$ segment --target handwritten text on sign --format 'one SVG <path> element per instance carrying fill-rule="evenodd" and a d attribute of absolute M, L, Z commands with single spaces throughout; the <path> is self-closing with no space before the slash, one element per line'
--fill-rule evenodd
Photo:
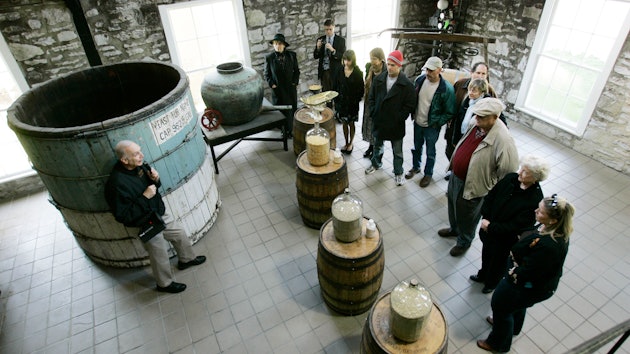
<path fill-rule="evenodd" d="M 149 122 L 152 131 L 156 142 L 159 146 L 164 143 L 174 136 L 186 126 L 193 117 L 189 101 L 185 98 L 175 107 L 161 116 Z"/>

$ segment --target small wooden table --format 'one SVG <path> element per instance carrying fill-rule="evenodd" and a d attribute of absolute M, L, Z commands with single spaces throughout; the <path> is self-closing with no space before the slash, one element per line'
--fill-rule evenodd
<path fill-rule="evenodd" d="M 265 141 L 282 141 L 284 150 L 288 152 L 288 146 L 287 137 L 285 133 L 286 121 L 286 117 L 279 111 L 263 111 L 251 121 L 244 124 L 232 126 L 226 126 L 222 125 L 216 130 L 212 131 L 202 128 L 205 142 L 210 146 L 211 153 L 215 168 L 215 173 L 219 175 L 218 162 L 239 143 L 244 140 Z M 268 130 L 275 128 L 281 128 L 282 136 L 278 138 L 261 137 L 250 136 Z M 214 146 L 233 141 L 235 142 L 219 155 L 216 157 Z M 262 105 L 270 106 L 270 104 L 265 100 Z"/>

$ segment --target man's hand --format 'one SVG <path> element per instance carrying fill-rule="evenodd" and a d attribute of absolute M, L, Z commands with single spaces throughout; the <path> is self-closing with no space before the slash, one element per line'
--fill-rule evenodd
<path fill-rule="evenodd" d="M 158 174 L 157 170 L 152 167 L 151 166 L 150 174 L 149 172 L 149 177 L 152 181 L 157 182 L 159 179 L 159 172 Z"/>
<path fill-rule="evenodd" d="M 486 219 L 484 219 L 481 221 L 481 225 L 480 228 L 485 231 L 487 232 L 487 229 L 490 223 L 490 221 Z"/>
<path fill-rule="evenodd" d="M 143 196 L 148 199 L 149 199 L 153 198 L 156 194 L 157 189 L 155 185 L 153 184 L 147 187 L 143 193 Z"/>

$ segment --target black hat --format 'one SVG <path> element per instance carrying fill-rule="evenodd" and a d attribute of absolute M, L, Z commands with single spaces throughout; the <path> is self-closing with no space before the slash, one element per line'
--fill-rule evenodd
<path fill-rule="evenodd" d="M 268 42 L 271 44 L 273 44 L 273 41 L 279 41 L 284 43 L 285 47 L 289 47 L 289 43 L 288 42 L 287 43 L 283 34 L 277 33 L 271 41 Z"/>

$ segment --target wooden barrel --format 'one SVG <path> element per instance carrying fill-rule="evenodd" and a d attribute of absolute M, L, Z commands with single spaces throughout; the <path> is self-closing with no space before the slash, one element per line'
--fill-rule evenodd
<path fill-rule="evenodd" d="M 448 330 L 446 320 L 440 308 L 434 303 L 425 325 L 418 340 L 410 343 L 402 341 L 394 337 L 391 331 L 391 313 L 390 298 L 391 292 L 386 292 L 374 303 L 363 329 L 360 352 L 365 354 L 402 353 L 447 353 L 448 339 Z"/>
<path fill-rule="evenodd" d="M 27 91 L 14 102 L 7 112 L 9 125 L 17 135 L 35 169 L 49 192 L 51 201 L 60 211 L 80 246 L 91 259 L 102 264 L 120 267 L 131 267 L 149 264 L 149 258 L 136 235 L 137 229 L 128 230 L 111 218 L 104 193 L 104 186 L 117 159 L 113 148 L 120 140 L 133 140 L 141 146 L 145 161 L 158 170 L 162 184 L 160 189 L 169 213 L 184 226 L 193 242 L 205 234 L 214 222 L 220 201 L 212 167 L 199 125 L 186 73 L 181 68 L 165 63 L 127 62 L 118 64 L 100 66 L 80 71 L 48 81 Z"/>
<path fill-rule="evenodd" d="M 323 299 L 330 308 L 342 314 L 349 315 L 355 315 L 363 313 L 370 309 L 377 297 L 382 283 L 384 267 L 384 248 L 379 228 L 373 238 L 365 238 L 365 232 L 368 219 L 363 217 L 361 237 L 353 242 L 347 243 L 338 241 L 334 235 L 332 219 L 328 220 L 321 228 L 318 248 L 317 261 L 318 278 Z"/>
<path fill-rule="evenodd" d="M 470 73 L 465 71 L 462 71 L 454 69 L 447 69 L 443 69 L 443 70 L 441 74 L 443 78 L 453 84 L 459 80 L 464 78 L 468 78 L 470 77 Z"/>
<path fill-rule="evenodd" d="M 307 152 L 303 151 L 297 158 L 297 174 L 296 178 L 297 196 L 300 213 L 303 221 L 305 225 L 312 228 L 319 229 L 325 221 L 332 217 L 331 208 L 333 200 L 349 186 L 347 170 L 346 164 L 344 159 L 340 164 L 333 163 L 333 157 L 334 151 L 330 149 L 330 157 L 328 165 L 318 166 L 314 166 L 309 163 L 307 156 Z"/>
<path fill-rule="evenodd" d="M 314 127 L 314 119 L 310 116 L 311 108 L 304 107 L 296 111 L 294 115 L 293 134 L 293 146 L 295 155 L 298 156 L 302 151 L 306 150 L 306 145 L 305 136 L 308 131 Z M 326 107 L 322 113 L 322 120 L 320 123 L 320 127 L 326 130 L 330 136 L 330 146 L 332 149 L 336 149 L 336 128 L 335 121 L 333 118 L 333 112 L 330 108 Z"/>

